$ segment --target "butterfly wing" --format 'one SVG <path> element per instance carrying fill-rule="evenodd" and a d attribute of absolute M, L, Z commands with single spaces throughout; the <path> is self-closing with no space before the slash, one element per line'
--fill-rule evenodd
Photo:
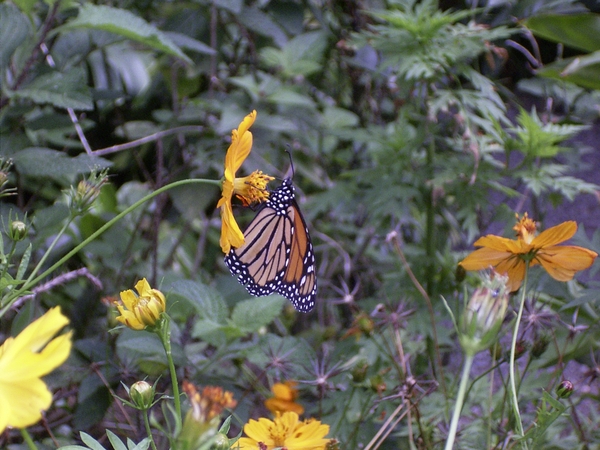
<path fill-rule="evenodd" d="M 294 198 L 293 186 L 287 178 L 280 187 L 274 191 L 244 232 L 245 244 L 239 248 L 231 250 L 225 258 L 225 263 L 232 273 L 251 295 L 262 296 L 277 292 L 289 299 L 300 312 L 308 312 L 314 307 L 316 295 L 316 281 L 314 252 L 305 222 Z"/>

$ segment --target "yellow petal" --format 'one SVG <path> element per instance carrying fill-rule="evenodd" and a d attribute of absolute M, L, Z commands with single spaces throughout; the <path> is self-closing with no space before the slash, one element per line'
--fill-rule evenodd
<path fill-rule="evenodd" d="M 227 151 L 225 161 L 226 177 L 227 179 L 227 170 L 230 170 L 230 179 L 233 180 L 235 174 L 249 154 L 250 153 L 253 141 L 252 134 L 248 131 L 250 127 L 254 122 L 256 117 L 256 110 L 246 116 L 237 129 L 232 131 L 232 141 Z"/>
<path fill-rule="evenodd" d="M 148 296 L 151 290 L 151 287 L 145 277 L 141 279 L 135 284 L 135 288 L 138 293 L 140 297 L 144 297 Z"/>
<path fill-rule="evenodd" d="M 506 284 L 509 292 L 513 292 L 519 289 L 524 278 L 526 265 L 525 261 L 515 254 L 512 257 L 501 262 L 494 267 L 494 268 L 499 274 L 508 276 L 508 280 Z"/>
<path fill-rule="evenodd" d="M 225 254 L 229 253 L 231 247 L 238 248 L 244 244 L 244 236 L 236 221 L 232 211 L 231 203 L 227 202 L 221 208 L 221 218 L 222 222 L 220 242 L 222 250 Z"/>
<path fill-rule="evenodd" d="M 137 302 L 138 296 L 132 291 L 134 290 L 127 290 L 125 291 L 121 291 L 120 294 L 120 298 L 123 304 L 128 310 L 132 310 Z M 121 311 L 121 308 L 119 308 L 119 311 Z"/>
<path fill-rule="evenodd" d="M 555 279 L 559 281 L 568 281 L 572 279 L 577 271 L 584 270 L 590 267 L 597 256 L 597 253 L 581 247 L 573 246 L 554 246 L 544 248 L 537 253 L 535 260 L 539 262 L 550 275 Z"/>
<path fill-rule="evenodd" d="M 34 424 L 41 419 L 41 412 L 49 408 L 52 401 L 52 395 L 43 381 L 37 378 L 16 380 L 12 383 L 0 382 L 0 401 L 2 405 L 3 414 L 8 415 L 5 425 L 18 428 L 24 428 Z M 0 418 L 0 426 L 3 424 Z"/>
<path fill-rule="evenodd" d="M 547 229 L 534 238 L 531 244 L 533 248 L 542 248 L 547 246 L 556 245 L 569 239 L 577 232 L 577 224 L 573 221 L 569 221 Z"/>
<path fill-rule="evenodd" d="M 303 414 L 304 410 L 303 406 L 295 402 L 282 399 L 276 397 L 272 397 L 265 400 L 265 407 L 274 413 L 277 412 L 286 412 L 290 411 L 300 415 Z"/>

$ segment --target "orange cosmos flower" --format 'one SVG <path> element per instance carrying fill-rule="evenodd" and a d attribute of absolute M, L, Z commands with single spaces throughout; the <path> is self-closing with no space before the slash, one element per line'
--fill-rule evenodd
<path fill-rule="evenodd" d="M 295 388 L 297 383 L 293 381 L 287 381 L 284 383 L 275 383 L 271 388 L 272 393 L 273 391 L 274 396 L 265 400 L 265 405 L 272 413 L 292 411 L 299 415 L 303 414 L 304 410 L 303 406 L 295 402 L 298 396 L 298 390 Z"/>
<path fill-rule="evenodd" d="M 237 130 L 232 130 L 232 140 L 226 154 L 222 196 L 217 205 L 221 210 L 222 225 L 220 243 L 222 250 L 226 255 L 232 247 L 237 248 L 244 244 L 244 237 L 233 215 L 232 206 L 232 198 L 234 194 L 241 199 L 244 205 L 265 201 L 269 194 L 266 188 L 267 183 L 275 178 L 255 170 L 250 176 L 236 179 L 235 174 L 251 151 L 253 141 L 253 137 L 249 129 L 254 122 L 257 114 L 255 110 L 246 116 L 239 126 Z"/>
<path fill-rule="evenodd" d="M 571 238 L 577 230 L 577 224 L 573 221 L 569 221 L 550 228 L 535 236 L 536 228 L 536 223 L 525 214 L 520 220 L 517 214 L 517 224 L 513 228 L 516 232 L 517 239 L 513 240 L 493 235 L 487 235 L 477 240 L 474 245 L 481 248 L 476 250 L 458 264 L 466 270 L 480 270 L 492 267 L 499 273 L 508 275 L 509 279 L 507 284 L 509 291 L 516 291 L 520 286 L 524 277 L 527 261 L 532 266 L 539 264 L 555 279 L 559 281 L 570 281 L 576 272 L 590 267 L 597 256 L 596 252 L 577 246 L 561 246 L 557 245 Z"/>

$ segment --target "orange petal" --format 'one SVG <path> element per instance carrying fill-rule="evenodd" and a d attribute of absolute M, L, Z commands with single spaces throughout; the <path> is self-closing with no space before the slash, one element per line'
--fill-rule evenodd
<path fill-rule="evenodd" d="M 500 274 L 508 276 L 507 287 L 510 293 L 519 289 L 524 278 L 525 270 L 525 261 L 518 256 L 515 255 L 501 262 L 495 266 L 495 270 Z"/>
<path fill-rule="evenodd" d="M 573 221 L 568 221 L 548 229 L 542 232 L 536 237 L 535 237 L 531 243 L 532 247 L 537 248 L 541 248 L 561 243 L 571 238 L 577 230 L 577 224 Z"/>
<path fill-rule="evenodd" d="M 553 278 L 559 281 L 567 281 L 571 280 L 576 272 L 590 268 L 598 254 L 582 247 L 572 246 L 553 246 L 542 249 L 538 252 L 535 258 Z"/>
<path fill-rule="evenodd" d="M 514 255 L 510 252 L 486 247 L 475 250 L 459 263 L 467 271 L 487 269 L 492 266 L 494 266 Z"/>
<path fill-rule="evenodd" d="M 474 244 L 474 246 L 479 247 L 485 247 L 499 251 L 505 252 L 516 253 L 527 253 L 529 250 L 529 246 L 522 241 L 514 240 L 494 235 L 488 235 L 478 239 Z"/>

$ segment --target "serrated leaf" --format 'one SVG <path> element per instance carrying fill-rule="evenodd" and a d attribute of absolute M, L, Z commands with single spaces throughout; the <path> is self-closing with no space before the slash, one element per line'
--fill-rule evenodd
<path fill-rule="evenodd" d="M 224 324 L 228 316 L 228 310 L 225 302 L 219 292 L 200 283 L 187 280 L 174 282 L 167 291 L 172 297 L 171 301 L 176 300 L 176 296 L 182 297 L 182 299 L 187 301 L 194 306 L 200 318 L 207 319 L 220 324 Z"/>
<path fill-rule="evenodd" d="M 161 31 L 141 18 L 126 10 L 103 5 L 94 5 L 90 3 L 84 3 L 80 8 L 77 18 L 60 27 L 55 31 L 59 33 L 75 29 L 89 29 L 102 30 L 110 32 L 144 44 L 150 47 L 179 58 L 192 65 L 192 61 L 182 52 L 180 48 L 176 45 Z"/>
<path fill-rule="evenodd" d="M 83 442 L 92 450 L 106 450 L 102 445 L 91 436 L 85 432 L 81 431 L 80 433 L 80 437 Z"/>
<path fill-rule="evenodd" d="M 253 298 L 239 302 L 235 306 L 231 318 L 233 323 L 243 330 L 249 332 L 254 332 L 259 330 L 260 328 L 269 324 L 279 315 L 287 299 L 277 295 L 258 298 Z"/>
<path fill-rule="evenodd" d="M 30 147 L 19 152 L 13 157 L 13 161 L 18 172 L 24 175 L 39 177 L 47 177 L 59 181 L 63 180 L 64 177 L 72 177 L 78 174 L 84 173 L 88 173 L 95 168 L 101 169 L 109 167 L 112 163 L 105 159 L 98 157 L 85 154 L 81 154 L 75 157 L 70 157 L 66 153 L 46 148 L 34 147 Z"/>
<path fill-rule="evenodd" d="M 60 108 L 71 108 L 77 110 L 93 110 L 93 105 L 92 94 L 87 84 L 86 73 L 82 67 L 74 67 L 66 73 L 54 71 L 36 78 L 28 85 L 16 91 L 8 93 L 11 97 L 27 99 L 38 104 L 46 104 L 48 103 Z"/>
<path fill-rule="evenodd" d="M 31 26 L 26 16 L 22 13 L 13 5 L 9 3 L 2 3 L 0 6 L 0 43 L 0 67 L 5 67 L 8 63 L 12 55 L 18 46 L 23 43 L 31 31 Z"/>

